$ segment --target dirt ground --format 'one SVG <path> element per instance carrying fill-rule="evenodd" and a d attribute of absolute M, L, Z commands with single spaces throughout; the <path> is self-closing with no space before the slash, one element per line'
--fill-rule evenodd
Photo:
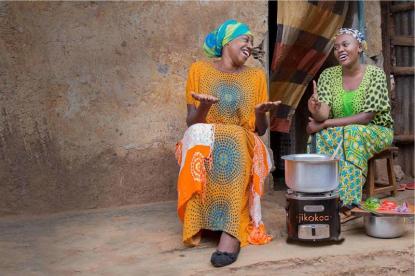
<path fill-rule="evenodd" d="M 186 248 L 181 242 L 181 226 L 175 212 L 175 201 L 137 206 L 66 213 L 45 216 L 17 217 L 7 217 L 0 219 L 0 275 L 167 275 L 349 275 L 414 275 L 414 219 L 408 219 L 406 235 L 395 239 L 378 239 L 367 236 L 364 231 L 362 218 L 342 224 L 342 236 L 346 239 L 342 244 L 322 245 L 288 244 L 286 240 L 284 200 L 284 193 L 280 191 L 265 196 L 263 203 L 264 220 L 270 233 L 276 238 L 270 243 L 263 246 L 249 246 L 242 249 L 238 261 L 227 268 L 216 269 L 210 265 L 209 258 L 215 247 L 216 241 L 211 239 L 205 240 L 197 248 Z M 398 199 L 406 199 L 413 203 L 414 191 L 405 191 L 398 194 Z"/>

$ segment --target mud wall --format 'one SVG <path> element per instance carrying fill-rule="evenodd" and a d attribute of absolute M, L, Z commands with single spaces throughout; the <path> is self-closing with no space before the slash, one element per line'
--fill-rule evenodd
<path fill-rule="evenodd" d="M 174 145 L 185 130 L 185 112 L 184 91 L 187 69 L 192 62 L 203 57 L 201 47 L 205 34 L 227 18 L 235 18 L 250 24 L 258 44 L 264 39 L 267 26 L 267 2 L 193 2 L 30 2 L 0 2 L 0 215 L 40 213 L 125 205 L 175 199 L 178 168 L 174 158 Z M 261 65 L 254 60 L 250 65 Z"/>

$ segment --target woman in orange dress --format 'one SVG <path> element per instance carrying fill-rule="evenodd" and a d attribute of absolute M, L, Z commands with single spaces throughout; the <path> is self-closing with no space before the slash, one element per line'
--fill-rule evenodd
<path fill-rule="evenodd" d="M 178 144 L 176 154 L 180 167 L 178 182 L 178 214 L 183 223 L 183 242 L 189 245 L 197 245 L 200 241 L 202 230 L 220 231 L 221 235 L 217 250 L 212 254 L 211 261 L 215 267 L 228 265 L 236 260 L 241 246 L 252 244 L 265 244 L 271 240 L 261 220 L 260 199 L 264 180 L 271 168 L 271 162 L 266 148 L 257 135 L 263 135 L 268 127 L 266 113 L 276 107 L 280 102 L 267 102 L 267 79 L 262 69 L 251 68 L 244 65 L 251 54 L 253 45 L 253 37 L 247 25 L 233 20 L 228 20 L 205 38 L 204 50 L 208 57 L 216 57 L 221 58 L 213 61 L 199 61 L 192 64 L 189 71 L 186 89 L 187 115 L 187 129 L 182 140 Z"/>

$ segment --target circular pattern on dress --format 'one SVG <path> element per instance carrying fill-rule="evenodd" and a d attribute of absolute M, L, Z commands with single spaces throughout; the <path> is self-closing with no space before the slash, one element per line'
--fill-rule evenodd
<path fill-rule="evenodd" d="M 243 71 L 239 73 L 225 73 L 218 70 L 209 62 L 201 62 L 197 64 L 200 66 L 200 79 L 197 80 L 199 84 L 197 88 L 198 93 L 210 95 L 214 96 L 218 98 L 218 102 L 212 105 L 206 117 L 206 123 L 232 124 L 247 127 L 254 131 L 254 125 L 249 123 L 254 114 L 254 108 L 258 101 L 263 99 L 266 89 L 262 85 L 265 78 L 263 71 L 255 68 L 247 68 Z"/>
<path fill-rule="evenodd" d="M 237 112 L 240 107 L 242 100 L 242 89 L 234 83 L 228 82 L 221 82 L 213 89 L 213 93 L 219 100 L 217 104 L 217 108 L 220 114 L 230 117 L 235 116 Z"/>
<path fill-rule="evenodd" d="M 225 227 L 229 222 L 230 217 L 229 216 L 231 212 L 229 203 L 223 200 L 219 200 L 217 201 L 211 202 L 207 210 L 207 214 L 208 224 L 210 227 L 210 229 L 224 229 L 227 227 Z"/>
<path fill-rule="evenodd" d="M 206 171 L 204 162 L 204 158 L 203 154 L 199 152 L 195 152 L 193 155 L 191 163 L 191 172 L 192 176 L 195 181 L 201 182 L 204 180 L 205 180 L 206 175 Z"/>
<path fill-rule="evenodd" d="M 215 182 L 219 184 L 225 185 L 231 182 L 235 179 L 238 179 L 242 172 L 241 169 L 241 160 L 240 151 L 238 143 L 229 137 L 218 137 L 214 144 L 213 151 L 213 163 L 212 170 L 209 171 L 209 177 Z"/>

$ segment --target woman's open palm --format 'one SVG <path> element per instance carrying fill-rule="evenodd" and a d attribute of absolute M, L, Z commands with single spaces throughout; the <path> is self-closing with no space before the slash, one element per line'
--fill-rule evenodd
<path fill-rule="evenodd" d="M 276 109 L 276 107 L 282 102 L 280 101 L 275 101 L 273 102 L 266 102 L 259 104 L 255 107 L 256 112 L 265 113 L 272 110 Z"/>
<path fill-rule="evenodd" d="M 200 94 L 192 92 L 191 94 L 194 99 L 198 101 L 200 101 L 201 104 L 208 104 L 210 105 L 218 102 L 218 98 L 215 97 L 210 95 L 204 94 Z"/>

